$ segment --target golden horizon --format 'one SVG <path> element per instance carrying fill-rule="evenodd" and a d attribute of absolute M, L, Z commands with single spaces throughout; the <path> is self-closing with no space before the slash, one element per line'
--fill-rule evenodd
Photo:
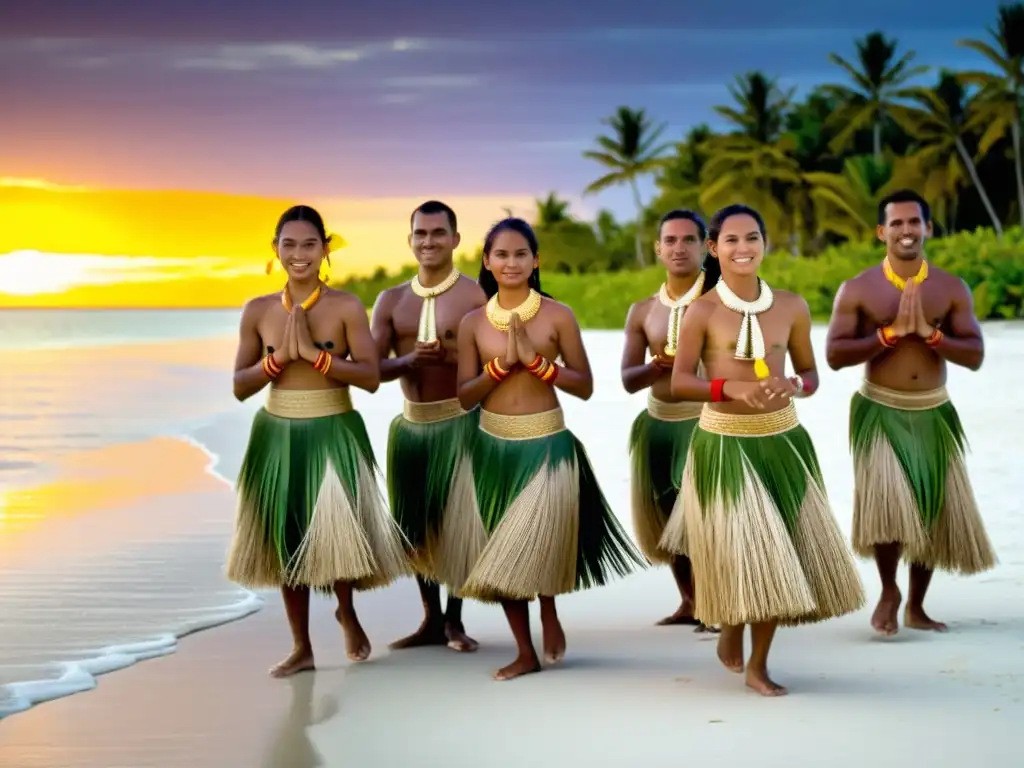
<path fill-rule="evenodd" d="M 303 201 L 321 211 L 329 230 L 342 236 L 348 244 L 336 253 L 329 280 L 368 275 L 382 267 L 390 272 L 413 262 L 407 243 L 409 213 L 426 198 L 399 197 L 369 198 L 322 197 L 303 200 L 205 191 L 106 189 L 55 184 L 44 179 L 0 178 L 0 307 L 16 309 L 238 308 L 254 296 L 279 290 L 284 278 L 279 269 L 267 276 L 266 265 L 273 256 L 270 244 L 277 219 L 286 208 Z M 456 211 L 463 240 L 458 252 L 473 253 L 490 224 L 504 216 L 506 207 L 519 215 L 531 215 L 537 202 L 524 196 L 440 196 Z"/>

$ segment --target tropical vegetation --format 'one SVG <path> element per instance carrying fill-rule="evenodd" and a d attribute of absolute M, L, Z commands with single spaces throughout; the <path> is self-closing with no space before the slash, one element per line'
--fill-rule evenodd
<path fill-rule="evenodd" d="M 898 40 L 877 30 L 855 41 L 853 57 L 830 55 L 836 78 L 799 98 L 768 72 L 754 71 L 737 75 L 729 90 L 731 102 L 714 108 L 727 128 L 719 132 L 706 125 L 695 126 L 675 142 L 664 139 L 667 128 L 644 109 L 621 106 L 604 122 L 604 131 L 583 156 L 594 164 L 595 179 L 584 191 L 585 196 L 620 184 L 630 189 L 638 213 L 633 221 L 620 221 L 604 210 L 590 223 L 571 216 L 569 203 L 553 192 L 538 200 L 533 220 L 540 240 L 545 281 L 559 297 L 579 297 L 573 308 L 590 317 L 589 327 L 619 327 L 629 302 L 659 283 L 659 270 L 649 268 L 657 221 L 665 211 L 684 206 L 709 213 L 732 202 L 746 202 L 764 215 L 773 253 L 765 264 L 777 284 L 804 292 L 816 314 L 826 315 L 839 282 L 879 259 L 879 246 L 873 242 L 878 199 L 897 188 L 912 187 L 932 203 L 936 237 L 928 257 L 960 274 L 973 288 L 980 317 L 1023 317 L 1021 301 L 1024 212 L 1024 1 L 1001 6 L 984 37 L 960 39 L 959 47 L 977 54 L 977 71 L 934 71 L 918 63 L 915 51 L 901 49 Z M 349 282 L 347 287 L 362 294 L 402 278 L 379 271 L 370 279 Z M 644 201 L 638 181 L 653 179 L 656 195 Z M 595 314 L 584 304 L 594 300 L 608 307 Z M 466 260 L 478 263 L 479 253 Z"/>

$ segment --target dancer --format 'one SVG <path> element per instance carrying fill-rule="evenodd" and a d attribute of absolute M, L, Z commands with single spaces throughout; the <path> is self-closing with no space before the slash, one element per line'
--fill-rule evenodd
<path fill-rule="evenodd" d="M 670 565 L 681 596 L 681 605 L 673 614 L 659 621 L 658 625 L 694 624 L 697 632 L 717 632 L 694 618 L 692 571 L 689 557 L 670 554 L 658 546 L 677 496 L 690 438 L 702 408 L 701 404 L 675 399 L 670 392 L 671 373 L 682 315 L 693 301 L 713 288 L 719 277 L 718 261 L 705 254 L 706 227 L 700 215 L 688 210 L 672 210 L 661 218 L 655 250 L 666 270 L 666 279 L 658 293 L 633 304 L 627 316 L 621 371 L 623 386 L 631 394 L 648 388 L 648 406 L 634 421 L 630 436 L 632 511 L 634 531 L 641 549 L 650 562 Z M 653 358 L 646 362 L 648 349 Z"/>
<path fill-rule="evenodd" d="M 337 595 L 336 616 L 344 632 L 348 657 L 355 662 L 367 659 L 372 648 L 354 610 L 353 591 L 381 587 L 410 572 L 400 532 L 387 511 L 377 485 L 375 459 L 362 417 L 353 408 L 348 388 L 352 385 L 373 393 L 379 387 L 379 364 L 362 303 L 350 294 L 327 287 L 319 278 L 321 264 L 328 256 L 331 240 L 317 211 L 304 205 L 288 209 L 278 221 L 273 246 L 288 278 L 283 291 L 253 299 L 243 308 L 234 378 L 234 395 L 243 402 L 270 384 L 266 405 L 257 412 L 238 478 L 238 505 L 234 536 L 228 558 L 227 577 L 247 588 L 280 587 L 294 641 L 293 653 L 270 671 L 276 678 L 315 668 L 308 626 L 310 588 Z"/>
<path fill-rule="evenodd" d="M 761 216 L 748 206 L 732 205 L 718 212 L 709 223 L 708 248 L 721 265 L 722 277 L 715 290 L 694 302 L 684 316 L 672 377 L 674 396 L 706 403 L 692 438 L 679 496 L 660 545 L 675 554 L 688 554 L 693 562 L 697 617 L 707 624 L 721 624 L 718 657 L 729 670 L 743 672 L 744 625 L 751 626 L 752 650 L 746 666 L 746 685 L 765 696 L 778 696 L 788 692 L 769 677 L 766 660 L 777 625 L 815 622 L 853 612 L 864 604 L 864 593 L 853 561 L 831 512 L 813 443 L 798 419 L 792 397 L 810 397 L 819 385 L 810 337 L 811 319 L 806 302 L 794 293 L 774 292 L 757 274 L 765 251 L 766 230 Z M 784 377 L 786 352 L 797 375 Z M 701 362 L 710 381 L 696 375 Z"/>
<path fill-rule="evenodd" d="M 442 644 L 461 652 L 475 651 L 479 644 L 466 634 L 462 620 L 462 600 L 454 595 L 473 564 L 465 560 L 467 546 L 462 540 L 466 530 L 475 530 L 474 512 L 470 444 L 478 423 L 478 411 L 463 411 L 458 398 L 458 349 L 455 335 L 465 314 L 486 304 L 486 297 L 476 281 L 459 273 L 453 264 L 453 253 L 460 241 L 455 212 L 440 201 L 426 201 L 411 215 L 409 243 L 419 266 L 416 278 L 381 293 L 374 307 L 371 324 L 381 358 L 381 381 L 400 380 L 405 400 L 404 411 L 391 423 L 388 446 L 387 481 L 392 513 L 408 540 L 425 617 L 416 633 L 391 643 L 393 649 Z M 448 585 L 447 609 L 442 611 L 439 582 Z"/>
<path fill-rule="evenodd" d="M 566 427 L 555 388 L 585 400 L 593 393 L 593 379 L 578 325 L 571 309 L 541 294 L 537 240 L 530 226 L 520 219 L 508 218 L 495 225 L 485 239 L 479 282 L 490 299 L 485 308 L 469 313 L 459 328 L 459 398 L 466 409 L 482 404 L 479 432 L 474 445 L 474 480 L 479 513 L 479 557 L 461 592 L 462 596 L 502 604 L 518 647 L 516 660 L 494 674 L 496 680 L 508 680 L 541 669 L 531 638 L 528 602 L 539 595 L 545 661 L 553 665 L 565 656 L 566 639 L 556 611 L 555 596 L 606 583 L 613 572 L 623 575 L 644 565 L 603 496 L 583 446 Z"/>
<path fill-rule="evenodd" d="M 912 629 L 946 631 L 946 625 L 929 617 L 922 606 L 935 568 L 972 575 L 993 568 L 997 561 L 983 524 L 965 466 L 966 439 L 959 417 L 946 391 L 947 362 L 977 371 L 982 366 L 984 348 L 981 331 L 975 317 L 971 293 L 962 280 L 926 262 L 923 244 L 932 232 L 929 206 L 919 194 L 904 189 L 887 196 L 879 203 L 877 236 L 887 246 L 884 261 L 843 284 L 837 293 L 827 339 L 827 361 L 836 370 L 865 363 L 865 378 L 851 402 L 850 440 L 856 472 L 852 540 L 856 554 L 875 558 L 882 586 L 880 599 L 870 622 L 876 631 L 888 637 L 899 632 L 898 611 L 903 598 L 895 578 L 901 556 L 909 565 L 909 592 L 903 623 Z"/>

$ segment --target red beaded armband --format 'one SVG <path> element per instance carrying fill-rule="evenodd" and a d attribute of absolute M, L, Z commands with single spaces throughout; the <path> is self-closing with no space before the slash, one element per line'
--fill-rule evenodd
<path fill-rule="evenodd" d="M 933 347 L 937 346 L 941 342 L 944 337 L 943 332 L 936 326 L 925 342 L 928 346 Z"/>
<path fill-rule="evenodd" d="M 726 381 L 724 378 L 719 378 L 711 380 L 711 402 L 724 402 L 730 399 L 724 394 L 724 388 Z"/>
<path fill-rule="evenodd" d="M 484 372 L 493 380 L 499 383 L 506 379 L 510 373 L 510 370 L 504 369 L 498 361 L 498 357 L 484 364 Z"/>
<path fill-rule="evenodd" d="M 878 329 L 877 334 L 879 339 L 883 346 L 890 348 L 895 347 L 898 341 L 898 338 L 890 326 L 883 326 Z"/>
<path fill-rule="evenodd" d="M 314 369 L 326 376 L 332 364 L 333 360 L 332 355 L 325 350 L 321 350 L 316 359 L 313 365 Z"/>
<path fill-rule="evenodd" d="M 282 373 L 283 369 L 275 360 L 272 353 L 268 353 L 262 360 L 262 370 L 269 379 L 274 379 Z"/>

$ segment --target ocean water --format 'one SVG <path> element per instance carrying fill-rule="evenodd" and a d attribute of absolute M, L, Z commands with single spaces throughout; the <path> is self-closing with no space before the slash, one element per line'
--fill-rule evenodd
<path fill-rule="evenodd" d="M 96 675 L 174 650 L 181 635 L 240 617 L 260 608 L 260 598 L 227 582 L 222 575 L 225 542 L 231 527 L 230 479 L 217 473 L 218 458 L 203 442 L 215 444 L 219 426 L 225 419 L 243 429 L 253 407 L 239 405 L 231 395 L 230 375 L 239 312 L 68 311 L 0 310 L 0 452 L 0 649 L 0 718 L 44 700 L 94 687 Z"/>

